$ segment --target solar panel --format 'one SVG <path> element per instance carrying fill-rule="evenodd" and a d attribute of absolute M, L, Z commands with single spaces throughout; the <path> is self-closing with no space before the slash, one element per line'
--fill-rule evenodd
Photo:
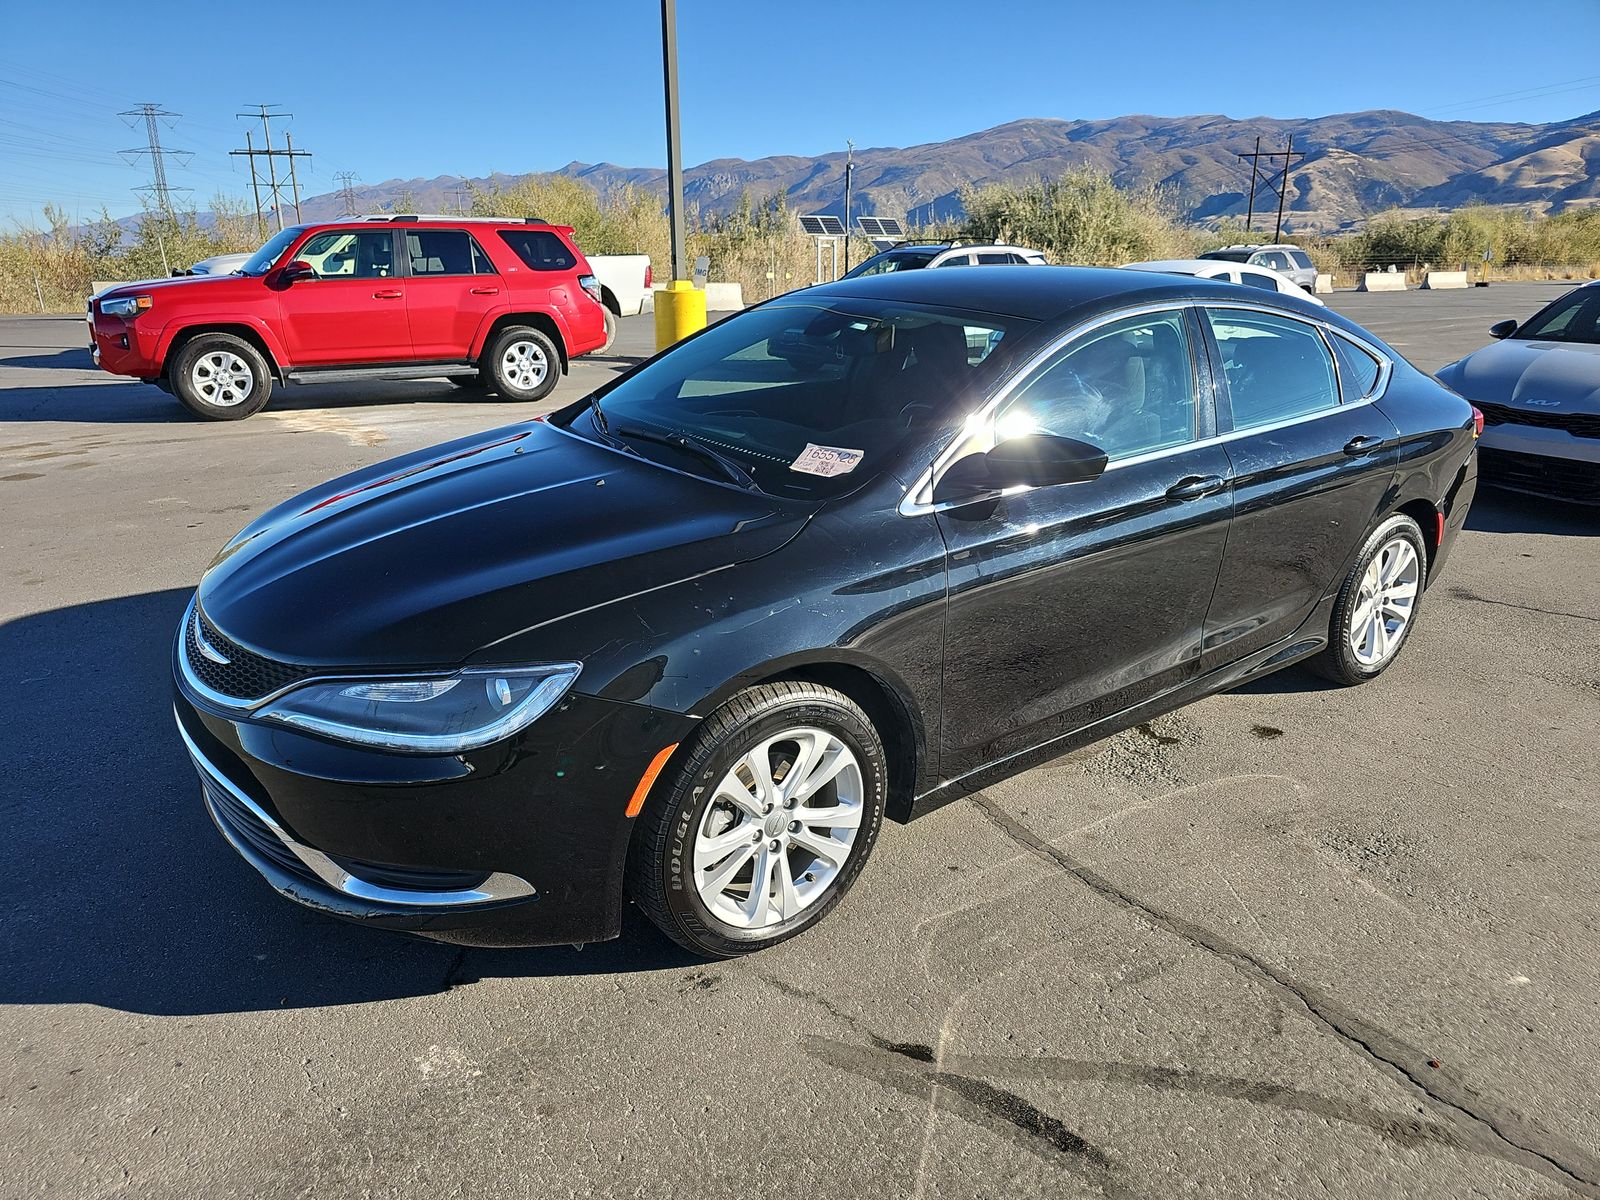
<path fill-rule="evenodd" d="M 904 233 L 903 226 L 899 220 L 894 218 L 862 216 L 857 218 L 857 223 L 862 232 L 871 237 L 902 237 Z"/>
<path fill-rule="evenodd" d="M 802 231 L 813 236 L 827 236 L 836 237 L 845 235 L 845 228 L 841 219 L 836 216 L 821 214 L 814 215 L 802 215 L 799 219 Z"/>

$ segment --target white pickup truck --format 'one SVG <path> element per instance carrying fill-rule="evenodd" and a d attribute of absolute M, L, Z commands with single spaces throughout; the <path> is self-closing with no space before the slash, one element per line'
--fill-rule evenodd
<path fill-rule="evenodd" d="M 608 350 L 615 336 L 617 318 L 639 314 L 653 310 L 652 269 L 649 256 L 644 254 L 592 255 L 586 253 L 585 257 L 601 286 L 601 300 L 607 311 L 606 325 L 607 341 L 598 353 Z"/>

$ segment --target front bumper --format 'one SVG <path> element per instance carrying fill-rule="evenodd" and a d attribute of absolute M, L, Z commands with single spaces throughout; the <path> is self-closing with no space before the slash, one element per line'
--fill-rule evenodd
<path fill-rule="evenodd" d="M 111 373 L 145 379 L 156 378 L 160 373 L 159 349 L 160 331 L 151 327 L 146 313 L 145 320 L 107 316 L 95 310 L 89 319 L 90 347 L 96 365 Z"/>
<path fill-rule="evenodd" d="M 279 893 L 306 906 L 344 919 L 468 945 L 517 946 L 590 942 L 614 937 L 620 930 L 623 872 L 632 822 L 624 813 L 634 788 L 659 749 L 681 739 L 692 719 L 641 706 L 572 695 L 509 742 L 454 757 L 398 755 L 352 747 L 216 712 L 178 686 L 174 705 L 179 731 L 199 775 L 206 809 L 227 840 Z"/>
<path fill-rule="evenodd" d="M 1600 438 L 1578 437 L 1564 429 L 1507 423 L 1486 425 L 1479 443 L 1482 479 L 1485 483 L 1522 493 L 1589 504 L 1600 504 Z"/>

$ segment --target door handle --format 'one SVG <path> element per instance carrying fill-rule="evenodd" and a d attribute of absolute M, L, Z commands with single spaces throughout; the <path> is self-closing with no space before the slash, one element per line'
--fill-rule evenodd
<path fill-rule="evenodd" d="M 381 299 L 399 299 L 403 297 L 403 291 L 398 289 L 392 289 L 390 290 L 380 290 L 373 293 L 374 298 Z"/>
<path fill-rule="evenodd" d="M 1183 501 L 1198 499 L 1222 490 L 1226 485 L 1226 480 L 1219 475 L 1188 476 L 1168 489 L 1166 493 L 1167 498 Z"/>
<path fill-rule="evenodd" d="M 471 295 L 498 295 L 500 289 L 497 287 L 475 287 L 469 290 Z"/>
<path fill-rule="evenodd" d="M 1355 438 L 1344 445 L 1344 453 L 1351 456 L 1359 456 L 1371 453 L 1385 445 L 1386 439 L 1379 437 L 1363 435 Z"/>

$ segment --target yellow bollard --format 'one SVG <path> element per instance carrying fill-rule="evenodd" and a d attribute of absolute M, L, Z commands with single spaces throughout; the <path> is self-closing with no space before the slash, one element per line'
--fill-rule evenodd
<path fill-rule="evenodd" d="M 696 289 L 690 281 L 676 280 L 655 291 L 654 312 L 657 352 L 665 349 L 693 333 L 706 327 L 707 321 L 706 296 L 703 290 Z"/>

